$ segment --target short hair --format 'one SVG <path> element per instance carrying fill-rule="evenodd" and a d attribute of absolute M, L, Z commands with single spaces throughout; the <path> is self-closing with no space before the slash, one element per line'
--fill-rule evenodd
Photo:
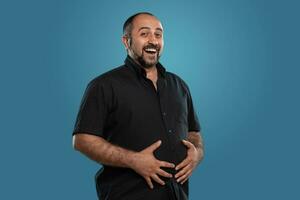
<path fill-rule="evenodd" d="M 129 37 L 131 36 L 131 32 L 133 28 L 133 20 L 138 16 L 143 14 L 148 15 L 155 17 L 157 17 L 151 13 L 147 12 L 140 12 L 138 13 L 137 13 L 131 16 L 127 19 L 123 25 L 123 34 L 128 36 Z"/>

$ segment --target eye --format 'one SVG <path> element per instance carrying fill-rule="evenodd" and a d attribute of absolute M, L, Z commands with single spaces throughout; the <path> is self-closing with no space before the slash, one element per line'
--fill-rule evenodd
<path fill-rule="evenodd" d="M 160 33 L 155 33 L 155 37 L 157 38 L 161 38 L 162 36 L 162 34 Z"/>
<path fill-rule="evenodd" d="M 146 32 L 141 32 L 141 34 L 139 34 L 143 37 L 147 37 L 148 33 Z"/>

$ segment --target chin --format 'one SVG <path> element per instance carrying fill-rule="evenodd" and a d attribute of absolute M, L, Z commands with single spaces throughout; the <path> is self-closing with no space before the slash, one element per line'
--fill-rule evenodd
<path fill-rule="evenodd" d="M 150 68 L 156 65 L 158 62 L 145 62 L 145 68 Z"/>
<path fill-rule="evenodd" d="M 158 59 L 156 57 L 152 59 L 145 59 L 144 57 L 144 61 L 147 65 L 151 65 L 152 66 L 157 64 L 158 63 Z"/>

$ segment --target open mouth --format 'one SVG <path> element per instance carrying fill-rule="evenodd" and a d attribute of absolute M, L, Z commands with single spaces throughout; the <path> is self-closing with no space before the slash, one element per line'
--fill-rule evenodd
<path fill-rule="evenodd" d="M 145 48 L 144 51 L 149 54 L 156 54 L 157 53 L 157 49 L 153 48 Z"/>

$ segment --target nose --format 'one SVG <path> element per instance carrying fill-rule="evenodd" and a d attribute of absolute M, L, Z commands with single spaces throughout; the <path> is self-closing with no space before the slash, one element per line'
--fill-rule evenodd
<path fill-rule="evenodd" d="M 156 45 L 158 44 L 158 41 L 154 34 L 149 34 L 148 41 L 148 43 Z"/>

